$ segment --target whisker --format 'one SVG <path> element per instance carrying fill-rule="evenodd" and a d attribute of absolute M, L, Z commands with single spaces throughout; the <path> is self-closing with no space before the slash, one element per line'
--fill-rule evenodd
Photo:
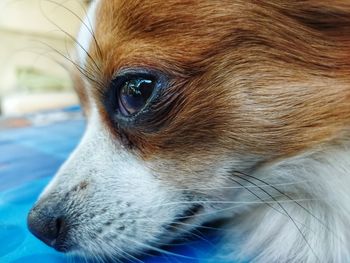
<path fill-rule="evenodd" d="M 132 259 L 140 263 L 145 263 L 140 259 L 139 259 L 127 252 L 116 246 L 113 246 L 109 243 L 102 240 L 101 238 L 97 237 L 101 245 L 100 245 L 102 248 L 102 244 L 107 246 L 113 251 L 113 255 L 115 253 L 119 254 L 119 257 L 121 257 L 129 261 L 132 261 L 129 259 Z M 124 253 L 124 257 L 123 255 Z"/>
<path fill-rule="evenodd" d="M 335 236 L 341 239 L 335 232 L 330 229 L 328 225 L 321 220 L 321 219 L 317 217 L 312 213 L 305 207 L 301 204 L 300 205 L 299 200 L 296 200 L 294 199 L 289 195 L 277 188 L 276 186 L 272 185 L 265 181 L 256 177 L 246 174 L 242 172 L 235 171 L 235 172 L 247 177 L 254 179 L 264 184 L 269 187 L 270 187 L 290 200 L 293 200 L 296 204 L 310 215 L 315 219 L 323 226 Z"/>
<path fill-rule="evenodd" d="M 86 54 L 93 63 L 96 68 L 97 68 L 100 73 L 101 71 L 101 70 L 99 66 L 97 64 L 95 60 L 90 54 L 81 44 L 77 39 L 65 30 L 50 18 L 46 15 L 43 9 L 41 4 L 40 3 L 40 8 L 45 18 L 62 32 L 77 44 Z M 50 3 L 54 3 L 57 4 L 56 2 L 49 0 L 40 0 L 42 1 L 46 1 Z"/>
<path fill-rule="evenodd" d="M 65 6 L 61 3 L 56 2 L 52 0 L 45 0 L 43 1 L 47 1 L 53 4 L 55 4 L 70 13 L 80 21 L 83 26 L 88 30 L 94 40 L 98 53 L 99 56 L 102 57 L 102 52 L 99 44 L 96 38 L 95 34 L 91 21 L 88 19 L 89 27 L 82 18 L 74 12 Z M 78 2 L 84 12 L 86 17 L 88 18 L 88 15 L 86 10 L 84 6 L 83 6 L 81 2 Z"/>
<path fill-rule="evenodd" d="M 70 62 L 75 66 L 80 69 L 87 72 L 87 73 L 92 74 L 87 71 L 87 70 L 83 68 L 75 62 L 74 61 L 68 54 L 66 55 L 62 52 L 57 49 L 56 49 L 52 46 L 44 42 L 39 40 L 34 40 L 37 42 L 45 46 L 50 50 L 53 52 L 54 52 Z M 84 76 L 86 76 L 85 74 Z"/>
<path fill-rule="evenodd" d="M 194 228 L 184 230 L 184 229 L 181 228 L 176 226 L 171 226 L 173 227 L 177 229 L 177 230 L 181 230 L 181 234 L 188 234 L 195 237 L 197 239 L 202 241 L 210 246 L 214 247 L 214 244 L 207 239 L 203 236 L 203 232 L 202 234 L 198 229 L 202 227 L 200 225 L 192 224 L 187 224 L 179 222 L 179 223 L 176 224 L 187 226 L 190 226 Z M 182 243 L 179 245 L 184 245 L 184 244 L 188 245 L 188 242 L 184 242 L 186 243 Z"/>
<path fill-rule="evenodd" d="M 41 44 L 46 46 L 51 49 L 56 53 L 63 57 L 63 58 L 67 60 L 74 65 L 79 72 L 89 80 L 97 85 L 97 86 L 102 87 L 103 85 L 103 84 L 91 76 L 89 75 L 93 75 L 88 70 L 83 68 L 75 62 L 69 57 L 68 57 L 58 50 L 56 49 L 44 42 L 42 42 L 38 40 L 37 42 L 41 43 Z"/>
<path fill-rule="evenodd" d="M 279 201 L 268 199 L 259 199 L 261 200 L 253 201 L 236 201 L 216 200 L 211 200 L 191 201 L 183 201 L 171 202 L 158 205 L 150 206 L 145 207 L 145 209 L 158 208 L 169 206 L 185 205 L 190 204 L 264 204 L 268 203 L 273 204 L 278 202 L 283 203 L 288 203 L 295 202 L 292 200 L 285 200 Z M 296 199 L 299 201 L 318 201 L 318 199 L 304 198 L 306 199 Z M 277 197 L 281 197 L 281 195 L 277 195 L 279 196 L 274 196 Z"/>
<path fill-rule="evenodd" d="M 144 243 L 142 243 L 133 239 L 129 238 L 126 239 L 142 247 L 146 247 L 148 249 L 164 254 L 170 255 L 176 257 L 185 259 L 190 260 L 198 260 L 198 258 L 195 258 L 190 256 L 182 255 L 174 252 L 163 250 L 165 249 L 158 248 L 151 245 L 148 245 Z M 125 236 L 124 237 L 125 239 Z"/>
<path fill-rule="evenodd" d="M 208 187 L 204 187 L 188 188 L 168 189 L 166 190 L 169 192 L 175 192 L 192 191 L 197 192 L 197 190 L 203 191 L 210 190 L 228 190 L 232 189 L 233 190 L 237 189 L 238 190 L 242 189 L 251 188 L 267 187 L 269 185 L 263 184 L 261 185 L 255 186 L 253 185 L 244 187 L 238 186 L 228 186 Z M 284 183 L 274 184 L 274 186 L 285 186 L 302 184 L 310 182 L 307 180 L 302 180 L 304 181 L 294 182 Z M 206 192 L 201 192 L 204 193 Z"/>
<path fill-rule="evenodd" d="M 97 40 L 96 35 L 96 34 L 93 27 L 92 22 L 88 16 L 87 10 L 86 9 L 80 1 L 79 3 L 80 5 L 84 11 L 85 17 L 86 17 L 90 27 L 88 27 L 84 21 L 82 19 L 80 20 L 88 30 L 91 34 L 94 40 L 94 42 L 96 46 L 98 53 L 99 57 L 102 58 L 102 51 L 100 45 Z"/>
<path fill-rule="evenodd" d="M 291 221 L 294 225 L 311 251 L 319 263 L 320 262 L 321 262 L 311 245 L 307 239 L 304 233 L 303 233 L 298 225 L 294 219 L 289 213 L 283 205 L 269 193 L 264 189 L 262 188 L 258 188 L 266 194 L 269 195 L 286 214 Z M 251 184 L 256 185 L 253 181 L 252 183 L 251 181 L 236 174 L 233 175 Z"/>

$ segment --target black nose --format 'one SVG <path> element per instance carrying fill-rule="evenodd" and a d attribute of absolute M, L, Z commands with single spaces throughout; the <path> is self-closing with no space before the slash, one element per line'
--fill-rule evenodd
<path fill-rule="evenodd" d="M 66 221 L 63 217 L 54 216 L 52 212 L 51 213 L 47 210 L 36 207 L 31 210 L 28 216 L 27 221 L 28 227 L 32 234 L 42 241 L 46 244 L 52 247 L 61 252 L 65 252 L 68 251 L 69 247 L 66 241 L 67 233 L 68 233 L 68 229 Z"/>

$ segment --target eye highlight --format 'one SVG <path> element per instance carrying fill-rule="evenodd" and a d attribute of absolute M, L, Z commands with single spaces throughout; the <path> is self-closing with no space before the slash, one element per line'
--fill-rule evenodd
<path fill-rule="evenodd" d="M 119 87 L 118 98 L 118 106 L 121 113 L 125 116 L 129 116 L 135 114 L 143 109 L 147 103 L 153 92 L 157 84 L 155 80 L 145 76 L 134 76 L 129 79 L 125 79 L 121 87 Z"/>

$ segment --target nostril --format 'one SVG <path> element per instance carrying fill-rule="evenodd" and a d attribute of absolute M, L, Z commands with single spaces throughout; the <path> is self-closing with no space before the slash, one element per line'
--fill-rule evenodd
<path fill-rule="evenodd" d="M 58 218 L 57 217 L 55 226 L 56 228 L 56 238 L 58 237 L 61 232 L 62 229 L 63 231 L 64 227 L 64 222 L 62 218 Z"/>

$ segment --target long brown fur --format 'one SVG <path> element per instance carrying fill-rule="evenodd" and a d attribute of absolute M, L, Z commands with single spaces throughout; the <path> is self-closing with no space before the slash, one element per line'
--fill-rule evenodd
<path fill-rule="evenodd" d="M 171 85 L 158 104 L 154 106 L 154 117 L 135 129 L 130 130 L 121 128 L 116 133 L 123 133 L 146 160 L 156 156 L 190 156 L 195 153 L 204 156 L 234 152 L 238 154 L 250 153 L 262 161 L 270 161 L 281 156 L 292 155 L 335 138 L 347 129 L 350 118 L 350 1 L 244 1 L 192 0 L 162 1 L 158 0 L 142 1 L 111 1 L 105 0 L 98 12 L 96 34 L 97 44 L 92 42 L 91 53 L 102 70 L 95 75 L 104 84 L 98 87 L 91 83 L 99 105 L 104 90 L 108 89 L 110 81 L 119 69 L 131 67 L 142 67 L 153 68 L 165 72 L 169 77 Z M 156 131 L 149 131 L 146 126 L 157 127 Z M 100 112 L 106 116 L 101 104 Z M 94 64 L 89 60 L 89 64 L 92 69 Z"/>

